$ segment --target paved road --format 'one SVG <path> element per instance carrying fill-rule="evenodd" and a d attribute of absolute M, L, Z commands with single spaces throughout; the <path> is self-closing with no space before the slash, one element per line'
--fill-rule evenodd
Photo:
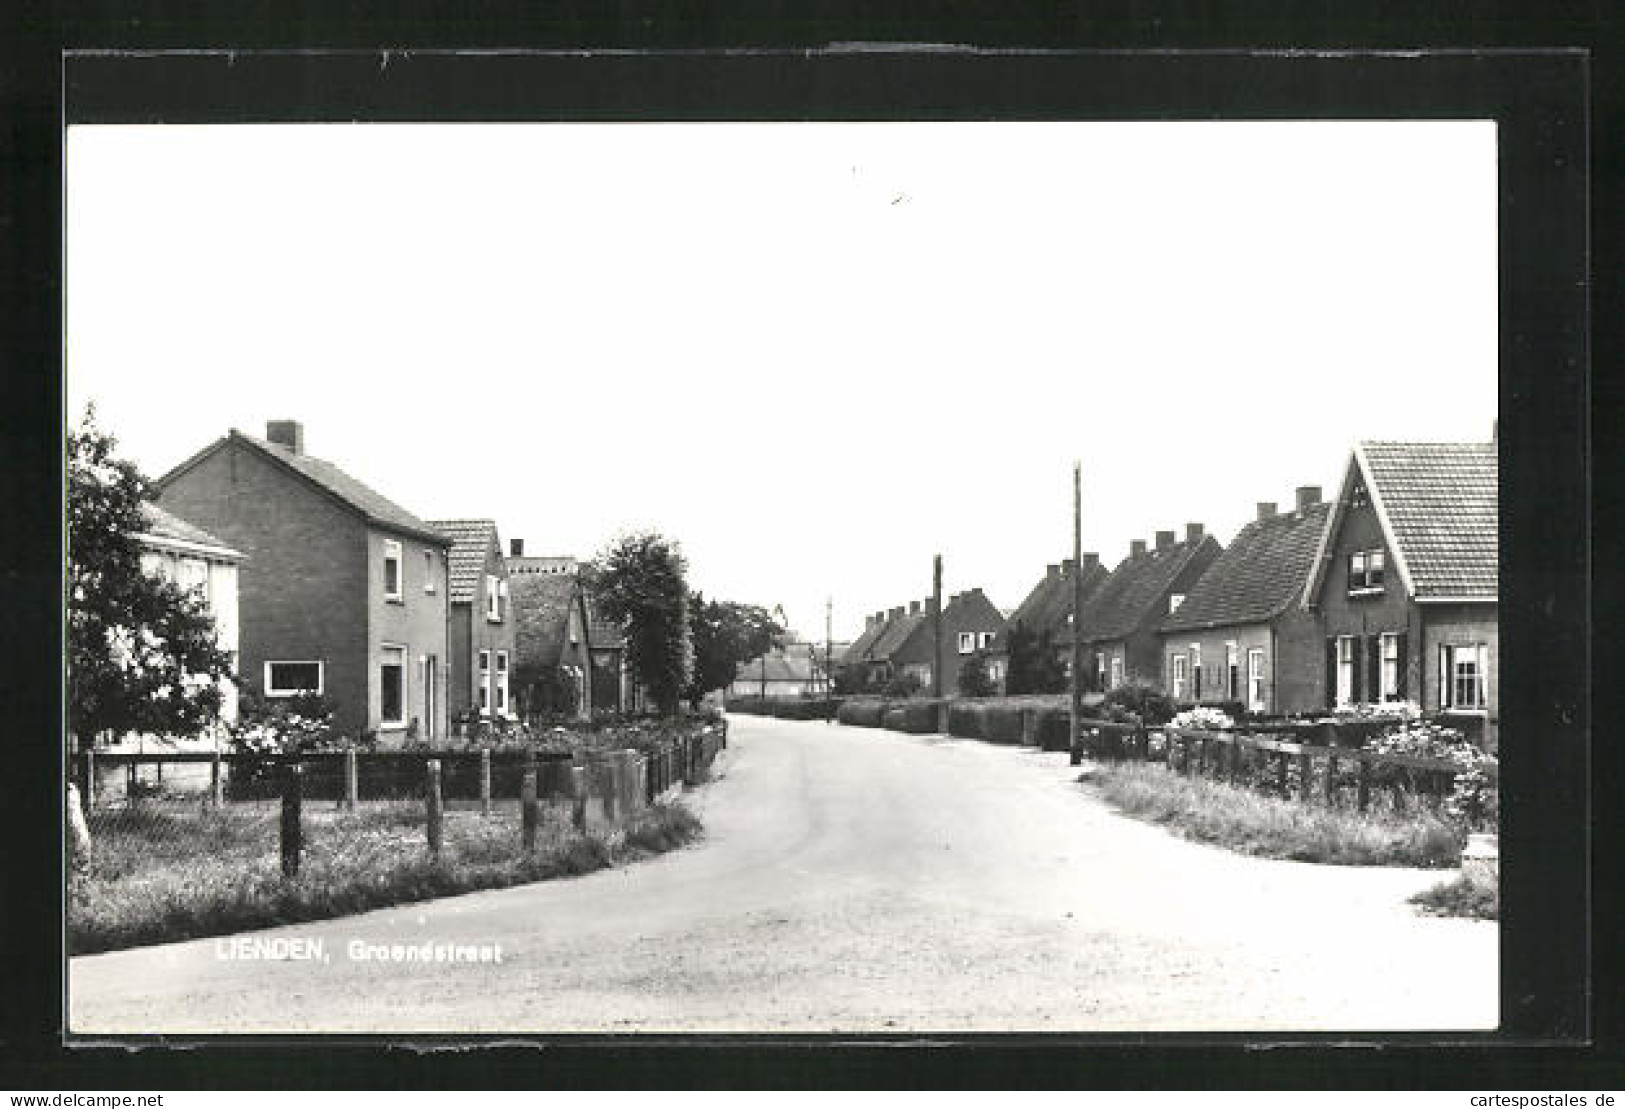
<path fill-rule="evenodd" d="M 1493 924 L 1417 917 L 1403 899 L 1440 879 L 1438 872 L 1328 867 L 1242 858 L 1116 815 L 1090 793 L 1064 756 L 957 740 L 741 716 L 712 783 L 692 796 L 708 827 L 703 844 L 620 870 L 257 933 L 323 940 L 330 962 L 224 960 L 211 939 L 72 960 L 69 1021 L 76 1032 L 551 1031 L 1359 1030 L 1492 1028 L 1496 1020 L 1497 932 Z M 348 943 L 500 943 L 502 965 L 387 965 L 348 959 Z"/>

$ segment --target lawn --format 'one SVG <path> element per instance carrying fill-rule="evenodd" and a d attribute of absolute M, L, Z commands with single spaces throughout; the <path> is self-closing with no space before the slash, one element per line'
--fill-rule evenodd
<path fill-rule="evenodd" d="M 1124 763 L 1104 765 L 1087 776 L 1105 799 L 1125 814 L 1170 828 L 1188 838 L 1254 856 L 1343 865 L 1451 867 L 1459 863 L 1462 842 L 1454 826 L 1416 803 L 1401 814 L 1386 808 L 1362 814 L 1352 809 L 1285 799 L 1205 779 L 1180 776 L 1158 764 Z"/>
<path fill-rule="evenodd" d="M 700 822 L 682 805 L 656 805 L 615 833 L 580 833 L 571 824 L 569 802 L 543 805 L 534 854 L 522 853 L 518 806 L 501 807 L 486 818 L 473 809 L 447 811 L 441 856 L 429 855 L 422 802 L 365 802 L 354 811 L 308 808 L 304 818 L 305 848 L 298 876 L 284 879 L 279 865 L 279 807 L 268 804 L 230 804 L 217 809 L 196 804 L 153 804 L 96 812 L 90 819 L 93 847 L 87 868 L 70 879 L 66 909 L 70 952 L 81 954 L 346 915 L 379 907 L 593 871 L 682 846 L 700 835 Z"/>

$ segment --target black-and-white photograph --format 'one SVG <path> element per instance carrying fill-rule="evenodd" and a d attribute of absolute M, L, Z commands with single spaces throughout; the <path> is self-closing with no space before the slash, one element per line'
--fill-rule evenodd
<path fill-rule="evenodd" d="M 1501 789 L 1498 132 L 1493 119 L 1123 121 L 1027 121 L 74 124 L 65 130 L 64 273 L 67 467 L 67 1031 L 75 1036 L 258 1034 L 1492 1032 L 1500 1022 L 1498 830 Z"/>

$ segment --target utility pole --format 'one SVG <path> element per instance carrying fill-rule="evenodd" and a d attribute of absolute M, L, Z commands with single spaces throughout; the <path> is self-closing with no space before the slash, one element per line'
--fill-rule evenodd
<path fill-rule="evenodd" d="M 832 639 L 832 597 L 827 597 L 826 602 L 826 629 L 825 674 L 825 695 L 826 699 L 833 696 Z"/>
<path fill-rule="evenodd" d="M 940 553 L 934 556 L 933 571 L 933 588 L 930 613 L 934 649 L 932 675 L 932 695 L 937 704 L 937 731 L 946 734 L 947 730 L 947 707 L 942 703 L 943 691 L 943 638 L 942 615 L 942 557 Z"/>
<path fill-rule="evenodd" d="M 1072 641 L 1070 675 L 1070 760 L 1073 765 L 1081 763 L 1083 646 L 1081 619 L 1082 596 L 1081 483 L 1081 462 L 1074 462 L 1074 552 L 1071 588 Z"/>

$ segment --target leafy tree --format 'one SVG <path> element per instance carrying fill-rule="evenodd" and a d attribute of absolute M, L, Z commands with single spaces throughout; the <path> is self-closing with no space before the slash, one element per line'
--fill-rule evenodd
<path fill-rule="evenodd" d="M 978 652 L 966 660 L 959 670 L 957 681 L 958 692 L 963 696 L 972 698 L 990 696 L 998 691 L 996 685 L 989 673 L 985 656 Z"/>
<path fill-rule="evenodd" d="M 884 683 L 881 690 L 885 695 L 893 697 L 911 697 L 921 692 L 923 688 L 923 682 L 914 672 L 899 672 Z"/>
<path fill-rule="evenodd" d="M 587 586 L 601 616 L 626 628 L 626 658 L 629 669 L 662 715 L 676 715 L 681 699 L 693 677 L 694 661 L 685 560 L 678 543 L 652 531 L 626 534 L 603 550 L 587 569 Z"/>
<path fill-rule="evenodd" d="M 116 456 L 116 440 L 96 426 L 93 407 L 87 407 L 81 426 L 68 435 L 68 727 L 82 748 L 104 733 L 146 732 L 195 736 L 218 717 L 222 699 L 218 680 L 232 677 L 231 656 L 218 645 L 216 626 L 200 593 L 143 572 L 138 534 L 144 527 L 142 508 L 151 487 L 133 464 Z"/>
<path fill-rule="evenodd" d="M 833 678 L 834 694 L 842 696 L 870 692 L 870 684 L 866 667 L 860 664 L 848 665 L 837 664 Z"/>
<path fill-rule="evenodd" d="M 693 676 L 686 690 L 687 699 L 696 710 L 707 693 L 730 686 L 738 676 L 740 664 L 782 647 L 786 629 L 768 610 L 758 606 L 726 601 L 708 601 L 697 591 L 689 597 L 690 629 L 694 654 Z"/>
<path fill-rule="evenodd" d="M 1019 619 L 1009 627 L 1007 634 L 1009 661 L 1005 690 L 1012 695 L 1019 694 L 1052 693 L 1066 691 L 1068 684 L 1065 670 L 1057 656 L 1052 634 L 1048 629 L 1037 634 Z"/>
<path fill-rule="evenodd" d="M 1105 696 L 1102 707 L 1109 719 L 1128 718 L 1153 726 L 1165 724 L 1175 716 L 1177 708 L 1171 697 L 1156 685 L 1139 679 L 1133 679 L 1109 691 Z"/>

